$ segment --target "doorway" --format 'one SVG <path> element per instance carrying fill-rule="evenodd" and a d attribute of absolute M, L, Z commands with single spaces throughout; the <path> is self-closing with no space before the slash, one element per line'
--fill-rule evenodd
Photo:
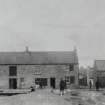
<path fill-rule="evenodd" d="M 55 89 L 56 85 L 55 87 L 55 78 L 50 78 L 50 86 Z"/>
<path fill-rule="evenodd" d="M 17 79 L 15 78 L 10 78 L 9 81 L 9 88 L 12 89 L 17 89 Z"/>

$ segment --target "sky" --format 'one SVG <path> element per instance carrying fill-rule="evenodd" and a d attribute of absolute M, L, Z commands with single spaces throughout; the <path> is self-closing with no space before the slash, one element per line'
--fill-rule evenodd
<path fill-rule="evenodd" d="M 76 46 L 79 59 L 79 64 L 85 66 L 93 66 L 93 63 L 95 59 L 105 59 L 105 6 L 105 0 L 0 0 L 0 51 L 23 51 L 25 50 L 25 46 L 29 46 L 30 51 L 69 51 L 73 50 L 74 46 Z"/>

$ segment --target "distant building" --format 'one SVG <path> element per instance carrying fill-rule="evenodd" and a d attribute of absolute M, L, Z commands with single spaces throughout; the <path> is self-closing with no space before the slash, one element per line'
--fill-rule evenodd
<path fill-rule="evenodd" d="M 7 88 L 11 89 L 24 88 L 28 88 L 33 85 L 36 84 L 40 84 L 40 82 L 43 86 L 50 87 L 53 85 L 57 88 L 59 87 L 59 83 L 61 78 L 62 78 L 66 81 L 67 85 L 74 85 L 74 86 L 78 85 L 78 68 L 79 70 L 78 57 L 76 51 L 76 50 L 69 52 L 71 51 L 57 51 L 39 52 L 30 52 L 27 48 L 25 52 L 0 52 L 0 88 L 4 88 L 3 89 Z"/>
<path fill-rule="evenodd" d="M 92 67 L 88 67 L 87 70 L 87 84 L 89 85 L 90 80 L 91 81 L 93 88 L 94 86 L 94 68 Z"/>
<path fill-rule="evenodd" d="M 79 85 L 82 86 L 87 86 L 87 69 L 83 67 L 80 67 L 79 70 Z"/>
<path fill-rule="evenodd" d="M 105 60 L 95 60 L 94 63 L 94 81 L 95 83 L 98 79 L 100 84 L 100 85 L 102 88 L 105 87 Z"/>

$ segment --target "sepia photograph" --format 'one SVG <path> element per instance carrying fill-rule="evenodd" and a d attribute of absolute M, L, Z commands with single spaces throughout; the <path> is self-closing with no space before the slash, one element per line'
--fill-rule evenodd
<path fill-rule="evenodd" d="M 0 0 L 0 105 L 105 105 L 105 0 Z"/>

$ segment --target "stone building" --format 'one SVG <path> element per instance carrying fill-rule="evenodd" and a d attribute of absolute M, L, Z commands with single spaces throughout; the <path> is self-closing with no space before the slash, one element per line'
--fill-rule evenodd
<path fill-rule="evenodd" d="M 94 63 L 94 83 L 98 80 L 100 84 L 100 87 L 103 87 L 101 88 L 105 87 L 105 60 L 95 60 Z"/>
<path fill-rule="evenodd" d="M 56 87 L 54 88 L 58 88 L 59 84 L 61 78 L 65 79 L 67 85 L 78 85 L 78 70 L 79 68 L 78 59 L 77 55 L 76 50 L 72 51 L 59 51 L 33 52 L 27 50 L 24 52 L 0 52 L 0 88 L 7 89 L 15 89 L 28 88 L 33 85 L 42 83 L 43 86 L 50 87 L 53 85 Z"/>

